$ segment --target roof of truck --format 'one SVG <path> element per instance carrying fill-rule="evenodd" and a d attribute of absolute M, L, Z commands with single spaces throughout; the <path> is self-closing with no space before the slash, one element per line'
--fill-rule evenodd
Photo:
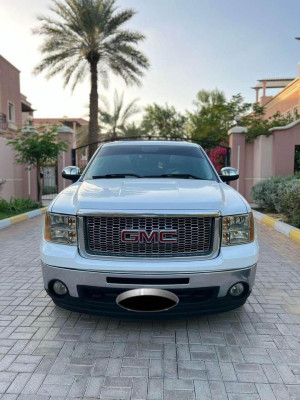
<path fill-rule="evenodd" d="M 177 141 L 167 140 L 163 141 L 159 140 L 121 140 L 119 141 L 109 142 L 104 144 L 104 146 L 125 145 L 155 145 L 153 144 L 162 145 L 172 145 L 177 146 L 184 145 L 191 146 L 196 147 L 194 146 L 199 146 L 198 144 L 185 141 Z"/>

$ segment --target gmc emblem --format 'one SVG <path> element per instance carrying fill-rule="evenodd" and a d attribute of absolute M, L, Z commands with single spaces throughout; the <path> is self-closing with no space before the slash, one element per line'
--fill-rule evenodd
<path fill-rule="evenodd" d="M 149 234 L 143 230 L 123 230 L 121 233 L 121 241 L 124 243 L 177 243 L 177 230 L 152 230 Z"/>

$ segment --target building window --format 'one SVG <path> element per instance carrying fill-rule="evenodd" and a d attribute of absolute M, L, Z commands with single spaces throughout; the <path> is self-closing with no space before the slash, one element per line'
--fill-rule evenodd
<path fill-rule="evenodd" d="M 8 121 L 13 122 L 15 122 L 15 107 L 13 103 L 9 102 L 8 105 Z"/>
<path fill-rule="evenodd" d="M 89 147 L 84 147 L 86 148 L 82 149 L 82 153 L 81 160 L 87 160 L 87 148 Z"/>
<path fill-rule="evenodd" d="M 300 171 L 300 145 L 296 145 L 295 147 L 294 164 L 294 173 L 299 173 Z"/>

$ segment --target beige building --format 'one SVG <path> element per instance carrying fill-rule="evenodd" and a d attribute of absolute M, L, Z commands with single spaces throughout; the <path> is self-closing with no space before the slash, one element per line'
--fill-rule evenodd
<path fill-rule="evenodd" d="M 22 95 L 20 91 L 20 71 L 2 56 L 0 54 L 0 136 L 10 131 L 15 131 L 21 128 L 28 118 L 32 117 L 34 111 L 27 99 L 26 96 Z"/>
<path fill-rule="evenodd" d="M 299 76 L 296 78 L 286 78 L 264 79 L 258 80 L 257 85 L 253 88 L 256 92 L 256 102 L 265 107 L 265 118 L 269 118 L 276 113 L 279 112 L 286 117 L 289 117 L 291 122 L 296 120 L 300 113 L 300 65 L 299 68 Z M 274 95 L 270 95 L 270 91 L 273 90 L 280 89 L 278 93 Z"/>
<path fill-rule="evenodd" d="M 10 146 L 7 146 L 7 138 L 11 133 L 21 129 L 22 125 L 33 115 L 33 109 L 25 96 L 20 93 L 20 71 L 2 56 L 0 54 L 0 184 L 0 191 L 1 189 L 0 197 L 7 199 L 11 197 L 24 197 L 24 166 L 15 163 L 15 159 L 16 155 Z"/>

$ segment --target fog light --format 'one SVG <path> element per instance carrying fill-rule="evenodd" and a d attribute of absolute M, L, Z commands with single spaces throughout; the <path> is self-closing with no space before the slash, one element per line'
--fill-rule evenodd
<path fill-rule="evenodd" d="M 63 282 L 56 280 L 58 281 L 55 281 L 52 288 L 53 288 L 54 293 L 60 296 L 67 294 L 68 290 L 66 286 Z"/>
<path fill-rule="evenodd" d="M 244 283 L 238 283 L 234 285 L 230 288 L 229 293 L 230 295 L 234 297 L 238 297 L 244 292 L 245 288 L 243 284 Z"/>

